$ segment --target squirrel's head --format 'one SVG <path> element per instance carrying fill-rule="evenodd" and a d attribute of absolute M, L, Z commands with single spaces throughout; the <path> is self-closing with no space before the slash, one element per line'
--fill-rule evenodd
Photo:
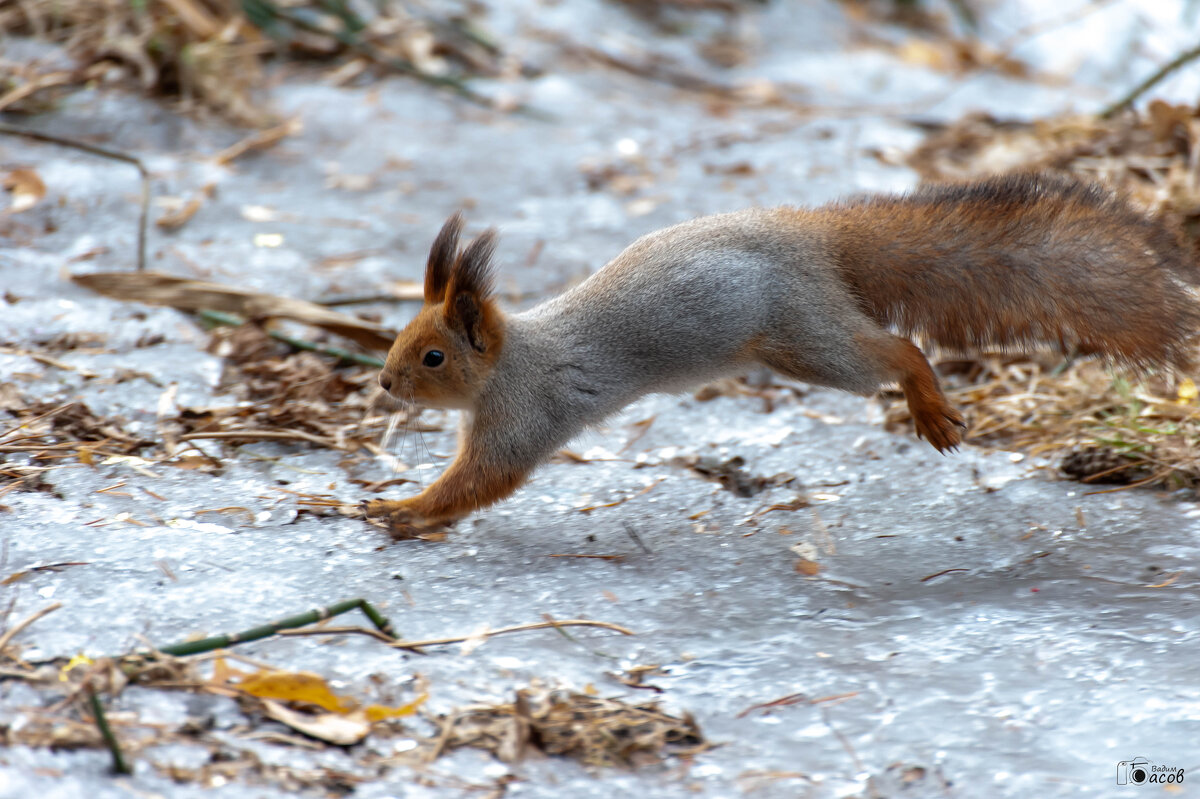
<path fill-rule="evenodd" d="M 424 305 L 415 318 L 400 332 L 391 348 L 379 377 L 379 384 L 394 398 L 428 407 L 473 409 L 480 391 L 499 354 L 503 341 L 503 316 L 493 298 L 492 259 L 497 235 L 494 229 L 487 230 L 460 250 L 458 246 L 463 220 L 458 212 L 447 220 L 434 242 L 427 263 L 424 286 Z"/>

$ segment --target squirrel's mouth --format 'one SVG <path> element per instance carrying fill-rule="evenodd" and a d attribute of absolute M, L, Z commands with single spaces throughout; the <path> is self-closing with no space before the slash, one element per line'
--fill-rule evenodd
<path fill-rule="evenodd" d="M 398 396 L 378 386 L 371 393 L 368 399 L 368 413 L 384 412 L 389 413 L 404 412 L 413 413 L 419 411 L 421 406 L 412 398 L 411 393 L 405 397 Z"/>

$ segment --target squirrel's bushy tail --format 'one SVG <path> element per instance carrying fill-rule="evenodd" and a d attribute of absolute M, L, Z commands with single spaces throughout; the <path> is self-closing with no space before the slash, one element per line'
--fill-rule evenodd
<path fill-rule="evenodd" d="M 1194 363 L 1195 335 L 1200 328 L 1200 305 L 1189 287 L 1200 284 L 1200 270 L 1193 255 L 1161 221 L 1142 215 L 1121 198 L 1097 186 L 1051 175 L 1012 175 L 961 185 L 933 185 L 901 197 L 870 198 L 822 209 L 840 271 L 870 317 L 907 335 L 916 334 L 952 350 L 1047 343 L 1082 354 L 1098 354 L 1139 367 L 1168 365 L 1185 370 Z"/>

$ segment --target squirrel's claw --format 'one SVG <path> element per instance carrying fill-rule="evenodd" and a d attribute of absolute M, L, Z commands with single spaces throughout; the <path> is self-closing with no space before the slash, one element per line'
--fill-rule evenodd
<path fill-rule="evenodd" d="M 926 440 L 941 453 L 958 449 L 967 426 L 960 413 L 949 406 L 944 406 L 935 412 L 927 412 L 913 415 L 914 423 L 918 436 Z"/>
<path fill-rule="evenodd" d="M 361 506 L 369 523 L 387 530 L 393 540 L 431 539 L 431 534 L 443 531 L 449 525 L 445 521 L 424 518 L 410 508 L 402 501 L 376 499 L 363 502 Z"/>

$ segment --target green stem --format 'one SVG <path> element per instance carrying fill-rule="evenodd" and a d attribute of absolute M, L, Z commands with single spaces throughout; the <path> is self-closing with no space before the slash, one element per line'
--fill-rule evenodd
<path fill-rule="evenodd" d="M 267 330 L 268 336 L 297 349 L 309 351 L 357 364 L 375 368 L 381 368 L 385 365 L 382 360 L 375 357 L 338 348 L 298 339 L 276 331 Z M 200 310 L 197 315 L 204 321 L 213 326 L 239 326 L 245 322 L 238 316 L 218 311 Z"/>
<path fill-rule="evenodd" d="M 95 691 L 89 687 L 87 691 L 89 703 L 97 726 L 112 755 L 114 774 L 129 775 L 133 773 L 124 757 L 116 737 L 109 725 L 101 703 Z"/>
<path fill-rule="evenodd" d="M 388 619 L 364 599 L 358 598 L 344 601 L 268 623 L 237 633 L 215 636 L 195 641 L 182 642 L 157 649 L 162 653 L 179 657 L 206 652 L 275 635 L 281 630 L 303 627 L 359 608 L 380 632 L 392 638 L 397 637 Z"/>

